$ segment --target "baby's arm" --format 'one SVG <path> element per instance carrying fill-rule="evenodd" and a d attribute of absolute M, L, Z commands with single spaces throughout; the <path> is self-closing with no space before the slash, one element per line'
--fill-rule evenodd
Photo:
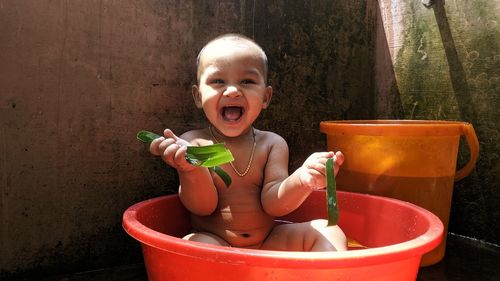
<path fill-rule="evenodd" d="M 179 195 L 182 202 L 187 209 L 191 212 L 198 215 L 209 215 L 216 209 L 218 197 L 216 189 L 208 169 L 203 167 L 196 167 L 189 164 L 185 158 L 187 147 L 190 143 L 184 139 L 177 137 L 171 130 L 167 129 L 164 132 L 164 136 L 153 141 L 150 146 L 151 153 L 161 157 L 167 164 L 176 169 L 179 175 L 180 183 Z"/>
<path fill-rule="evenodd" d="M 334 170 L 336 174 L 344 159 L 342 152 L 335 153 L 331 152 L 317 152 L 308 157 L 302 166 L 295 171 L 292 175 L 288 176 L 288 148 L 285 141 L 282 139 L 272 146 L 266 167 L 265 176 L 265 180 L 262 192 L 261 199 L 264 210 L 271 216 L 280 216 L 288 214 L 300 206 L 313 190 L 324 188 L 326 185 L 326 172 L 325 168 L 326 160 L 334 156 L 336 158 Z"/>

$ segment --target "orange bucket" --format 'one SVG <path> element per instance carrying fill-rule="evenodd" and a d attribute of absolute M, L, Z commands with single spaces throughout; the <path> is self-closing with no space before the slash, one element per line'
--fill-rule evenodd
<path fill-rule="evenodd" d="M 341 190 L 385 196 L 410 202 L 420 206 L 432 212 L 441 219 L 447 233 L 454 181 L 458 181 L 468 175 L 475 166 L 479 151 L 479 143 L 472 125 L 464 122 L 442 121 L 394 120 L 360 120 L 358 121 L 325 121 L 320 123 L 320 132 L 327 134 L 327 149 L 333 151 L 342 151 L 345 156 L 345 161 L 337 177 L 337 188 Z M 470 152 L 470 160 L 462 169 L 456 170 L 459 142 L 461 135 L 465 136 Z M 423 256 L 421 266 L 431 265 L 437 263 L 444 257 L 446 241 L 446 235 L 442 243 L 431 252 Z"/>

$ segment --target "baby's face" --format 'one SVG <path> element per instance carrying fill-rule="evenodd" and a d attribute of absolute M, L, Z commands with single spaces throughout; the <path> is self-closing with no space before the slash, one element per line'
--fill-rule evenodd
<path fill-rule="evenodd" d="M 223 41 L 213 43 L 206 48 L 200 58 L 198 73 L 199 77 L 199 85 L 193 87 L 193 96 L 198 107 L 203 108 L 205 114 L 209 121 L 220 132 L 229 137 L 236 137 L 248 131 L 262 110 L 268 106 L 272 95 L 272 88 L 266 85 L 266 71 L 262 51 L 252 44 L 241 42 Z"/>

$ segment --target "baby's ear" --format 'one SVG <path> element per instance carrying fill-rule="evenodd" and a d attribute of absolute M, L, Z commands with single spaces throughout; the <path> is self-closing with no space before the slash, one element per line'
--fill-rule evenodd
<path fill-rule="evenodd" d="M 272 98 L 273 90 L 271 86 L 267 86 L 265 90 L 265 93 L 263 99 L 263 104 L 262 108 L 265 109 L 269 106 L 270 103 Z"/>
<path fill-rule="evenodd" d="M 192 88 L 192 95 L 195 103 L 197 107 L 197 108 L 201 109 L 202 107 L 202 103 L 201 94 L 197 85 L 193 85 Z"/>

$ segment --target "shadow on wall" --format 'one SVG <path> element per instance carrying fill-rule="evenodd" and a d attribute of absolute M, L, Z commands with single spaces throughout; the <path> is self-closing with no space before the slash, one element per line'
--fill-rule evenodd
<path fill-rule="evenodd" d="M 404 119 L 404 110 L 394 68 L 390 46 L 388 41 L 394 41 L 395 34 L 389 32 L 393 31 L 384 29 L 384 21 L 392 21 L 393 15 L 384 15 L 383 11 L 389 12 L 383 9 L 382 4 L 375 1 L 373 9 L 376 9 L 376 28 L 375 49 L 374 66 L 375 70 L 374 77 L 374 93 L 373 100 L 376 119 Z M 395 24 L 391 22 L 390 25 Z"/>
<path fill-rule="evenodd" d="M 449 72 L 452 85 L 459 108 L 460 115 L 462 120 L 469 122 L 477 126 L 479 125 L 474 102 L 471 96 L 467 79 L 464 69 L 458 55 L 457 49 L 451 31 L 444 5 L 444 1 L 440 0 L 435 0 L 433 5 L 429 7 L 433 9 L 436 20 L 441 37 L 449 68 Z"/>
<path fill-rule="evenodd" d="M 468 177 L 455 183 L 450 221 L 450 232 L 500 245 L 500 230 L 497 222 L 500 218 L 500 214 L 496 207 L 500 201 L 498 190 L 499 174 L 499 160 L 498 144 L 500 140 L 498 109 L 500 82 L 500 58 L 498 51 L 500 30 L 497 21 L 500 4 L 496 1 L 479 0 L 473 1 L 447 0 L 423 1 L 404 0 L 404 1 L 378 0 L 378 12 L 375 65 L 375 92 L 376 118 L 459 120 L 473 124 L 480 143 L 480 155 L 475 169 Z M 463 167 L 470 157 L 464 140 L 462 139 L 458 156 L 457 167 Z M 425 1 L 433 4 L 428 6 L 422 5 Z"/>
<path fill-rule="evenodd" d="M 499 230 L 497 222 L 500 215 L 496 207 L 500 198 L 496 191 L 498 184 L 498 142 L 500 135 L 498 128 L 498 114 L 490 113 L 498 110 L 498 73 L 499 69 L 498 58 L 498 31 L 488 25 L 488 20 L 492 18 L 498 18 L 498 2 L 482 3 L 480 1 L 468 3 L 464 2 L 454 6 L 450 5 L 445 6 L 445 0 L 435 0 L 432 6 L 436 22 L 441 38 L 449 69 L 450 80 L 460 116 L 462 120 L 472 123 L 476 129 L 480 144 L 480 157 L 474 172 L 462 181 L 456 183 L 450 226 L 450 231 L 489 242 L 498 245 L 500 241 Z M 458 166 L 467 161 L 469 155 L 467 149 L 460 149 Z M 465 11 L 461 20 L 469 24 L 464 27 L 453 17 L 458 15 L 455 9 L 461 9 Z M 452 36 L 458 32 L 464 32 L 458 36 Z M 461 41 L 457 49 L 456 40 Z M 450 19 L 453 24 L 450 28 Z"/>

